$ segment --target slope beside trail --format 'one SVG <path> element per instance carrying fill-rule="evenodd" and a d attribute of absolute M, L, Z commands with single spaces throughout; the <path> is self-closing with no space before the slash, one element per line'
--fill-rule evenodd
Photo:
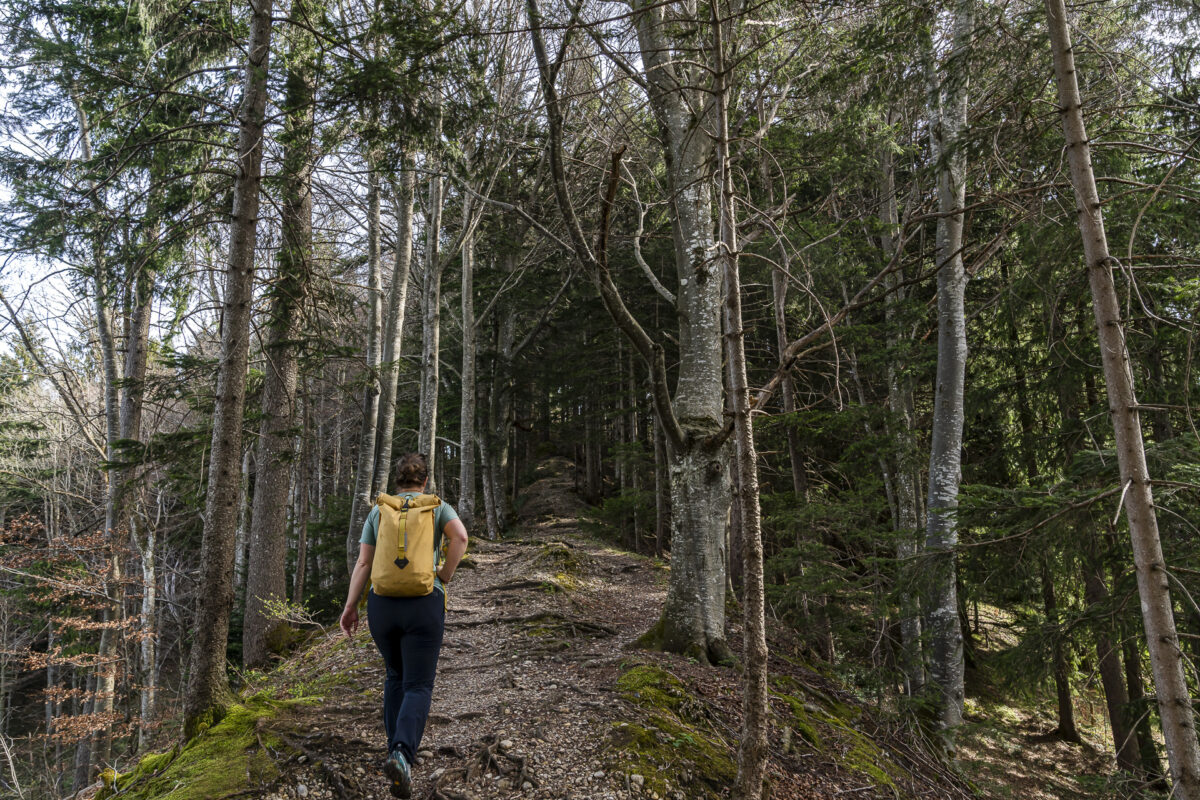
<path fill-rule="evenodd" d="M 574 493 L 571 463 L 553 458 L 539 466 L 536 482 L 523 493 L 520 525 L 514 538 L 493 542 L 473 538 L 468 560 L 450 586 L 446 632 L 421 758 L 414 769 L 413 797 L 425 800 L 565 799 L 569 798 L 679 800 L 727 797 L 736 769 L 741 697 L 736 669 L 707 667 L 682 657 L 639 649 L 635 640 L 656 621 L 666 593 L 668 570 L 663 562 L 615 549 L 583 534 L 578 523 L 584 505 Z M 250 722 L 254 731 L 231 739 L 239 753 L 210 753 L 238 780 L 198 792 L 205 767 L 182 765 L 189 749 L 153 774 L 161 782 L 178 773 L 171 792 L 137 794 L 135 779 L 117 797 L 222 797 L 380 799 L 391 797 L 380 769 L 385 750 L 381 713 L 383 666 L 364 623 L 352 641 L 331 630 L 320 641 L 281 663 L 247 704 L 267 694 L 270 713 Z M 800 652 L 781 630 L 773 644 L 770 798 L 840 799 L 969 797 L 967 788 L 896 731 L 885 729 L 834 684 L 787 654 Z M 740 645 L 740 627 L 730 624 L 729 638 L 736 651 Z"/>

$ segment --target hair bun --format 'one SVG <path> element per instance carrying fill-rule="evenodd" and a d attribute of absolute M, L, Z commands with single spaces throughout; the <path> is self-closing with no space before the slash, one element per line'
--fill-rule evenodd
<path fill-rule="evenodd" d="M 396 463 L 395 470 L 397 485 L 402 487 L 421 486 L 426 482 L 429 474 L 428 459 L 426 455 L 419 453 L 409 453 L 402 456 Z"/>

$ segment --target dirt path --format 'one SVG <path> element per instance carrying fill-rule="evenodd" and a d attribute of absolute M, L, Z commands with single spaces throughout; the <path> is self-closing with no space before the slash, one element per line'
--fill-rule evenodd
<path fill-rule="evenodd" d="M 420 764 L 414 770 L 414 797 L 429 797 L 436 791 L 448 798 L 614 798 L 630 796 L 625 773 L 612 774 L 601 745 L 622 716 L 622 701 L 614 689 L 620 662 L 632 642 L 655 619 L 666 591 L 666 572 L 648 559 L 608 548 L 580 536 L 568 462 L 551 460 L 541 468 L 545 476 L 526 491 L 524 539 L 495 543 L 473 538 L 470 553 L 471 568 L 460 569 L 450 589 L 447 627 Z M 363 626 L 346 652 L 343 668 L 352 676 L 343 698 L 291 715 L 292 739 L 309 751 L 311 765 L 295 774 L 296 795 L 284 787 L 281 796 L 339 796 L 338 781 L 345 797 L 390 798 L 379 770 L 385 750 L 380 708 L 383 664 Z M 321 660 L 320 648 L 315 648 L 310 658 Z"/>
<path fill-rule="evenodd" d="M 741 698 L 739 675 L 735 669 L 706 667 L 683 657 L 640 650 L 633 642 L 655 622 L 665 597 L 668 572 L 662 563 L 603 545 L 579 531 L 581 503 L 573 491 L 572 464 L 555 458 L 539 467 L 539 479 L 524 491 L 519 539 L 491 542 L 473 539 L 469 568 L 461 568 L 450 589 L 446 634 L 420 761 L 414 771 L 414 797 L 423 800 L 576 800 L 686 800 L 728 797 L 736 766 Z M 884 730 L 838 684 L 804 666 L 794 633 L 774 625 L 771 668 L 774 719 L 768 775 L 773 800 L 874 800 L 878 798 L 963 798 L 965 787 L 910 744 L 906 733 Z M 301 697 L 322 696 L 321 703 L 296 707 L 268 724 L 292 760 L 271 791 L 256 795 L 270 798 L 390 798 L 380 770 L 385 751 L 381 713 L 383 665 L 367 632 L 362 629 L 351 642 L 333 636 L 282 665 L 284 694 Z M 732 620 L 727 635 L 736 653 L 740 646 L 740 627 Z"/>

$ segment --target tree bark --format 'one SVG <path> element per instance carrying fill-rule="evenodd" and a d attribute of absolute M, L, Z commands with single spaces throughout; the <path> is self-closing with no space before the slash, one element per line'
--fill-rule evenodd
<path fill-rule="evenodd" d="M 916 584 L 912 579 L 918 548 L 917 534 L 919 529 L 917 486 L 908 457 L 913 447 L 911 427 L 912 390 L 902 363 L 893 355 L 887 366 L 888 395 L 887 402 L 892 421 L 889 430 L 897 445 L 898 455 L 894 460 L 893 487 L 896 516 L 898 576 L 904 587 L 900 594 L 900 646 L 899 665 L 904 678 L 905 694 L 914 698 L 923 691 L 925 683 L 925 666 L 921 656 L 921 632 L 920 599 L 912 587 Z M 880 239 L 881 252 L 885 262 L 892 263 L 897 257 L 896 233 L 901 222 L 896 197 L 894 158 L 890 146 L 885 144 L 881 152 L 880 219 L 883 229 Z M 887 280 L 889 291 L 885 304 L 885 315 L 889 348 L 895 353 L 902 339 L 896 314 L 905 297 L 901 273 L 895 270 Z M 786 346 L 785 339 L 780 342 L 781 353 Z"/>
<path fill-rule="evenodd" d="M 1175 797 L 1179 800 L 1200 799 L 1200 748 L 1173 612 L 1165 563 L 1163 558 L 1136 399 L 1104 227 L 1102 209 L 1094 177 L 1072 49 L 1063 0 L 1045 0 L 1060 110 L 1091 291 L 1114 434 L 1125 509 L 1131 539 L 1143 620 Z"/>
<path fill-rule="evenodd" d="M 374 503 L 372 484 L 375 474 L 378 415 L 379 411 L 381 346 L 382 342 L 381 305 L 382 300 L 380 244 L 380 207 L 379 166 L 373 143 L 367 144 L 368 194 L 368 276 L 367 297 L 368 313 L 365 384 L 362 407 L 362 414 L 349 528 L 346 541 L 345 552 L 347 572 L 350 573 L 357 558 L 362 527 Z"/>
<path fill-rule="evenodd" d="M 741 523 L 741 547 L 743 554 L 743 718 L 734 795 L 744 800 L 758 800 L 762 797 L 768 752 L 769 701 L 768 694 L 768 648 L 766 640 L 762 534 L 757 465 L 744 343 L 734 189 L 729 152 L 728 110 L 729 76 L 725 66 L 724 43 L 727 23 L 721 20 L 716 2 L 712 4 L 718 161 L 720 181 L 719 216 L 720 247 L 718 251 L 724 286 L 723 312 L 725 357 L 734 430 L 734 442 Z"/>
<path fill-rule="evenodd" d="M 1095 635 L 1097 660 L 1102 683 L 1118 767 L 1132 774 L 1138 774 L 1140 762 L 1135 731 L 1129 723 L 1127 712 L 1129 700 L 1118 650 L 1114 648 L 1112 619 L 1110 610 L 1105 617 L 1099 621 Z M 1083 565 L 1084 577 L 1085 601 L 1093 608 L 1104 608 L 1108 603 L 1109 591 L 1104 575 L 1103 560 L 1099 553 L 1099 545 L 1093 532 L 1090 536 L 1089 549 Z"/>
<path fill-rule="evenodd" d="M 218 373 L 200 563 L 200 598 L 190 659 L 189 679 L 184 699 L 184 737 L 190 739 L 221 716 L 229 689 L 225 672 L 229 619 L 232 602 L 233 535 L 238 511 L 243 415 L 253 283 L 255 239 L 257 229 L 267 73 L 270 49 L 272 0 L 251 0 L 252 13 L 243 99 L 239 110 L 238 167 L 234 187 L 229 256 L 223 300 L 221 357 Z"/>
<path fill-rule="evenodd" d="M 427 491 L 436 493 L 437 430 L 440 366 L 441 285 L 443 269 L 440 253 L 441 220 L 444 200 L 444 180 L 440 175 L 432 174 L 428 185 L 428 204 L 426 210 L 426 245 L 421 304 L 422 312 L 422 345 L 419 406 L 418 449 L 428 457 L 430 481 Z M 441 130 L 440 115 L 435 129 Z"/>
<path fill-rule="evenodd" d="M 685 18 L 666 20 L 664 6 L 637 2 L 632 5 L 643 69 L 639 80 L 647 90 L 649 105 L 661 130 L 678 279 L 679 371 L 674 398 L 670 397 L 662 345 L 654 342 L 628 310 L 609 274 L 607 262 L 607 217 L 616 193 L 620 153 L 615 153 L 608 194 L 602 206 L 600 232 L 595 250 L 588 242 L 569 196 L 564 163 L 561 108 L 555 84 L 560 62 L 550 64 L 541 30 L 541 13 L 536 0 L 526 0 L 549 126 L 549 158 L 557 203 L 564 218 L 575 255 L 589 275 L 611 317 L 652 370 L 656 412 L 667 428 L 667 461 L 673 513 L 672 554 L 668 593 L 660 621 L 641 641 L 695 657 L 704 663 L 725 661 L 731 656 L 725 640 L 725 539 L 730 503 L 730 482 L 723 414 L 723 369 L 721 331 L 721 281 L 714 258 L 710 160 L 713 150 L 713 104 L 703 90 L 711 74 L 690 59 L 674 59 L 675 51 L 708 53 L 708 46 L 698 39 L 700 23 L 685 6 L 670 7 Z"/>
<path fill-rule="evenodd" d="M 461 250 L 462 274 L 461 278 L 462 348 L 460 423 L 460 465 L 458 502 L 456 509 L 464 525 L 470 530 L 474 523 L 475 489 L 476 349 L 477 340 L 473 296 L 475 245 L 473 201 L 469 195 L 463 198 L 462 216 L 464 229 Z"/>
<path fill-rule="evenodd" d="M 283 109 L 284 113 L 281 216 L 282 242 L 275 279 L 270 288 L 261 419 L 256 456 L 257 470 L 252 509 L 243 638 L 243 661 L 247 668 L 261 668 L 268 663 L 277 630 L 285 624 L 270 615 L 267 606 L 287 600 L 287 503 L 295 454 L 301 313 L 309 291 L 311 269 L 313 140 L 314 99 L 315 91 L 311 62 L 312 39 L 299 24 L 291 26 L 295 40 L 290 47 Z M 293 22 L 303 22 L 310 10 L 305 0 L 295 0 L 291 12 Z"/>
<path fill-rule="evenodd" d="M 130 540 L 139 552 L 142 570 L 142 600 L 140 612 L 139 677 L 140 711 L 138 729 L 137 749 L 142 752 L 147 744 L 147 731 L 153 724 L 157 688 L 155 671 L 156 653 L 155 625 L 157 580 L 155 557 L 156 540 L 154 526 L 145 524 L 141 508 L 144 502 L 145 473 L 136 467 L 121 467 L 115 477 L 120 483 L 120 519 L 128 528 Z M 149 334 L 155 276 L 155 271 L 150 264 L 143 263 L 132 289 L 132 307 L 125 336 L 126 350 L 120 420 L 120 437 L 126 448 L 137 442 L 135 450 L 137 461 L 141 461 L 141 429 L 148 358 Z M 131 456 L 127 454 L 123 460 L 128 462 Z"/>
<path fill-rule="evenodd" d="M 937 175 L 938 216 L 936 237 L 938 328 L 938 353 L 932 435 L 925 549 L 929 584 L 926 623 L 930 641 L 929 700 L 947 753 L 955 753 L 954 730 L 961 724 L 964 695 L 963 641 L 958 615 L 955 555 L 958 539 L 955 512 L 958 505 L 964 408 L 964 388 L 967 351 L 964 305 L 966 280 L 962 257 L 965 192 L 965 153 L 962 142 L 967 116 L 968 57 L 974 21 L 974 0 L 957 0 L 953 23 L 953 49 L 947 58 L 940 76 L 934 66 L 936 53 L 927 54 L 931 152 Z M 929 13 L 930 24 L 934 26 L 937 14 Z"/>
<path fill-rule="evenodd" d="M 376 462 L 372 493 L 387 492 L 392 464 L 393 442 L 400 360 L 412 257 L 412 236 L 416 174 L 410 156 L 406 153 L 402 158 L 400 179 L 397 188 L 395 209 L 397 228 L 394 250 L 393 270 L 389 290 L 385 328 L 383 362 L 381 366 L 381 391 L 378 414 Z"/>

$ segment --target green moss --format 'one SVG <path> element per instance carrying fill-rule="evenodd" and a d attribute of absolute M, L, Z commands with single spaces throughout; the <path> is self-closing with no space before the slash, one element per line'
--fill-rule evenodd
<path fill-rule="evenodd" d="M 665 715 L 651 713 L 644 724 L 614 723 L 610 733 L 611 744 L 620 751 L 619 768 L 625 772 L 645 777 L 646 787 L 664 797 L 675 787 L 684 787 L 688 798 L 718 798 L 735 781 L 737 768 L 726 747 L 699 731 Z"/>
<path fill-rule="evenodd" d="M 581 557 L 566 545 L 560 542 L 550 542 L 543 545 L 532 561 L 534 567 L 556 574 L 566 574 L 572 576 L 577 576 L 581 574 L 583 566 Z"/>
<path fill-rule="evenodd" d="M 772 677 L 771 696 L 786 703 L 790 713 L 783 723 L 788 726 L 813 749 L 830 756 L 844 769 L 858 774 L 875 785 L 888 787 L 896 797 L 903 797 L 898 784 L 909 777 L 907 772 L 897 764 L 867 735 L 856 728 L 854 723 L 862 717 L 862 709 L 833 699 L 827 694 L 787 676 Z"/>
<path fill-rule="evenodd" d="M 684 787 L 687 796 L 697 798 L 716 798 L 732 784 L 736 776 L 736 765 L 731 755 L 733 748 L 718 736 L 708 721 L 708 714 L 703 704 L 693 700 L 683 681 L 655 664 L 641 664 L 629 668 L 618 678 L 617 688 L 623 697 L 645 711 L 641 724 L 616 723 L 610 733 L 613 747 L 620 752 L 619 763 L 622 771 L 644 775 L 647 788 L 665 796 L 672 787 Z"/>
<path fill-rule="evenodd" d="M 661 617 L 652 627 L 636 639 L 636 646 L 644 649 L 658 651 L 662 651 L 665 637 L 664 632 L 664 624 Z"/>
<path fill-rule="evenodd" d="M 816 750 L 821 750 L 823 740 L 805 705 L 804 701 L 795 696 L 778 692 L 772 691 L 771 695 L 784 701 L 790 709 L 791 716 L 786 724 L 806 742 Z"/>
<path fill-rule="evenodd" d="M 640 665 L 627 670 L 618 678 L 617 687 L 625 699 L 637 704 L 663 710 L 678 711 L 687 694 L 685 685 L 677 678 L 659 667 L 651 665 Z"/>
<path fill-rule="evenodd" d="M 275 715 L 288 704 L 270 700 L 261 693 L 242 703 L 230 705 L 223 718 L 184 746 L 165 753 L 145 756 L 132 771 L 113 777 L 111 788 L 102 788 L 96 800 L 117 796 L 134 799 L 200 800 L 224 795 L 240 790 L 269 784 L 279 778 L 280 772 L 269 750 L 279 748 L 280 743 L 261 722 Z"/>

